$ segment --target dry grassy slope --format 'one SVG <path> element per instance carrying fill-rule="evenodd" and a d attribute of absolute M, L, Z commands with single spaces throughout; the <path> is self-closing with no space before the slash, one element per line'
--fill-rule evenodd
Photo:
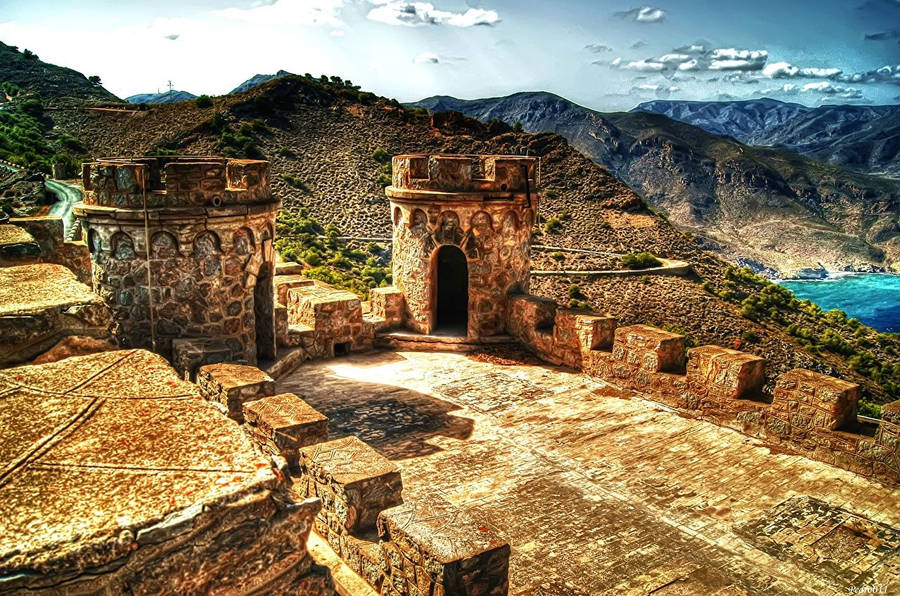
<path fill-rule="evenodd" d="M 454 117 L 436 129 L 423 114 L 399 108 L 381 99 L 366 106 L 348 99 L 328 97 L 294 78 L 276 80 L 243 94 L 216 99 L 213 108 L 199 109 L 192 102 L 164 105 L 134 115 L 72 109 L 54 115 L 58 126 L 81 140 L 94 155 L 142 154 L 163 142 L 189 153 L 214 151 L 215 136 L 203 125 L 218 109 L 233 121 L 265 118 L 270 132 L 255 134 L 261 151 L 272 164 L 274 190 L 282 199 L 287 210 L 305 206 L 322 224 L 333 223 L 346 235 L 385 236 L 390 234 L 389 208 L 377 180 L 380 165 L 371 155 L 379 146 L 392 154 L 407 152 L 524 153 L 541 156 L 544 197 L 540 210 L 546 218 L 569 212 L 560 233 L 543 235 L 539 240 L 546 244 L 627 252 L 649 251 L 661 256 L 691 260 L 698 276 L 690 278 L 611 279 L 580 284 L 593 306 L 619 317 L 623 323 L 652 322 L 659 325 L 678 325 L 700 342 L 733 345 L 745 331 L 754 330 L 763 340 L 742 347 L 771 359 L 773 373 L 800 365 L 864 382 L 875 401 L 886 401 L 888 397 L 850 370 L 843 359 L 830 355 L 812 355 L 800 348 L 777 324 L 759 325 L 738 315 L 738 305 L 720 299 L 701 289 L 700 282 L 709 279 L 718 290 L 726 262 L 700 249 L 695 242 L 648 209 L 633 192 L 603 169 L 571 148 L 563 138 L 553 134 L 513 133 L 507 128 Z M 535 280 L 532 290 L 567 303 L 570 280 Z M 308 193 L 291 187 L 280 178 L 287 173 L 308 185 Z M 260 96 L 275 99 L 260 110 L 254 102 Z M 296 154 L 289 158 L 280 155 L 284 147 Z"/>

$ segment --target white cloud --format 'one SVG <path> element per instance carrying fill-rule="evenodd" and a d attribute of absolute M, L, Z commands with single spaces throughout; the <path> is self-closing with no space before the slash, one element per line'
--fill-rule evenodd
<path fill-rule="evenodd" d="M 646 6 L 644 7 L 634 8 L 630 10 L 614 13 L 617 17 L 631 20 L 642 23 L 653 23 L 660 22 L 665 19 L 666 13 L 663 9 Z"/>
<path fill-rule="evenodd" d="M 765 50 L 740 50 L 733 48 L 721 48 L 712 50 L 709 56 L 710 61 L 709 66 L 709 70 L 732 70 L 749 71 L 762 70 L 765 65 L 768 58 L 768 52 Z"/>
<path fill-rule="evenodd" d="M 836 85 L 828 81 L 819 81 L 821 82 L 809 83 L 802 86 L 801 93 L 808 93 L 813 92 L 831 96 L 836 96 L 845 99 L 859 99 L 863 97 L 861 90 L 855 88 Z"/>
<path fill-rule="evenodd" d="M 631 61 L 621 67 L 628 70 L 634 70 L 644 72 L 662 72 L 667 66 L 661 62 L 650 60 L 641 60 L 637 61 Z"/>
<path fill-rule="evenodd" d="M 768 64 L 762 70 L 763 77 L 772 78 L 831 78 L 841 74 L 841 69 L 835 68 L 800 68 L 784 61 Z"/>
<path fill-rule="evenodd" d="M 322 25 L 339 26 L 343 24 L 339 14 L 345 3 L 345 0 L 276 0 L 269 3 L 261 4 L 245 9 L 232 7 L 212 12 L 216 15 L 231 19 L 240 20 L 255 24 L 270 25 L 274 23 L 292 25 Z"/>
<path fill-rule="evenodd" d="M 863 72 L 842 74 L 835 76 L 834 79 L 846 83 L 889 83 L 900 84 L 900 64 L 895 65 L 886 65 L 875 70 Z"/>
<path fill-rule="evenodd" d="M 614 50 L 609 46 L 604 44 L 594 43 L 590 43 L 585 46 L 585 49 L 589 50 L 590 52 L 600 54 L 598 53 L 610 52 Z"/>
<path fill-rule="evenodd" d="M 432 52 L 427 52 L 427 51 L 419 54 L 415 57 L 413 61 L 418 64 L 437 64 L 441 61 L 438 56 Z"/>
<path fill-rule="evenodd" d="M 499 15 L 496 11 L 477 8 L 469 8 L 464 12 L 452 12 L 437 9 L 434 5 L 428 2 L 408 2 L 404 0 L 371 0 L 376 6 L 368 12 L 367 18 L 374 21 L 395 26 L 448 25 L 457 27 L 492 26 L 501 21 Z"/>
<path fill-rule="evenodd" d="M 665 98 L 680 90 L 680 87 L 672 85 L 645 83 L 634 85 L 631 89 L 631 93 L 635 95 L 644 95 L 648 93 L 652 93 L 659 98 Z"/>

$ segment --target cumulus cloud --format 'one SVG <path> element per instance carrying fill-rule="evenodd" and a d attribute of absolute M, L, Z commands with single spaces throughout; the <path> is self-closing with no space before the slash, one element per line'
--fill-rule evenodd
<path fill-rule="evenodd" d="M 590 43 L 585 46 L 585 50 L 586 49 L 593 53 L 597 54 L 614 51 L 612 50 L 614 49 L 607 45 L 596 43 Z"/>
<path fill-rule="evenodd" d="M 820 81 L 801 85 L 792 83 L 787 83 L 779 87 L 762 89 L 755 93 L 762 96 L 767 95 L 778 94 L 784 96 L 793 96 L 801 94 L 821 95 L 820 102 L 823 98 L 846 100 L 863 100 L 865 98 L 861 90 L 856 88 L 837 85 L 829 81 Z"/>
<path fill-rule="evenodd" d="M 695 44 L 675 49 L 670 53 L 652 58 L 616 64 L 612 65 L 623 69 L 631 70 L 660 72 L 689 71 L 726 71 L 749 72 L 759 71 L 764 68 L 768 58 L 768 52 L 764 50 L 754 50 L 730 48 L 721 48 L 707 49 L 705 45 Z"/>
<path fill-rule="evenodd" d="M 343 24 L 339 14 L 346 0 L 274 0 L 270 2 L 259 3 L 249 8 L 238 8 L 232 7 L 214 11 L 213 13 L 226 18 L 245 21 L 255 24 L 270 25 L 274 23 L 293 25 L 322 25 L 339 26 Z"/>
<path fill-rule="evenodd" d="M 888 83 L 900 85 L 900 64 L 895 65 L 886 65 L 877 69 L 869 71 L 853 73 L 844 73 L 836 75 L 833 79 L 841 82 L 850 83 Z"/>
<path fill-rule="evenodd" d="M 458 27 L 487 26 L 492 26 L 500 22 L 499 14 L 495 11 L 477 8 L 469 8 L 464 12 L 454 12 L 437 9 L 434 5 L 428 2 L 410 2 L 403 0 L 372 0 L 374 7 L 368 13 L 367 18 L 374 21 L 396 26 L 446 25 Z"/>
<path fill-rule="evenodd" d="M 666 17 L 666 12 L 662 9 L 646 6 L 631 9 L 631 10 L 613 13 L 617 17 L 641 23 L 652 23 L 661 22 Z"/>
<path fill-rule="evenodd" d="M 843 70 L 836 68 L 799 68 L 787 62 L 782 61 L 769 64 L 762 69 L 763 76 L 774 79 L 783 78 L 831 78 L 841 74 Z"/>

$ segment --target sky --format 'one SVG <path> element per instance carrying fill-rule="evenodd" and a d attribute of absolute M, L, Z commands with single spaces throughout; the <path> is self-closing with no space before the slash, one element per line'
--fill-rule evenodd
<path fill-rule="evenodd" d="M 900 0 L 653 0 L 652 4 L 623 0 L 213 0 L 96 0 L 0 0 L 0 41 L 36 52 L 42 60 L 101 77 L 104 86 L 120 97 L 166 89 L 170 79 L 177 89 L 213 95 L 226 93 L 254 74 L 285 70 L 299 74 L 337 75 L 376 93 L 405 102 L 440 94 L 469 99 L 504 95 L 520 91 L 549 91 L 600 111 L 627 110 L 641 102 L 656 99 L 709 100 L 751 99 L 764 96 L 814 106 L 826 103 L 900 104 Z"/>

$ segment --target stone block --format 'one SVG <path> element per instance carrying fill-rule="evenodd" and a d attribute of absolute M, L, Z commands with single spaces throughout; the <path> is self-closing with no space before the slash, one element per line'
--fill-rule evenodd
<path fill-rule="evenodd" d="M 297 274 L 289 275 L 276 275 L 273 279 L 273 284 L 275 289 L 276 301 L 283 305 L 288 305 L 288 290 L 298 287 L 311 286 L 315 284 L 314 280 L 305 277 Z"/>
<path fill-rule="evenodd" d="M 651 372 L 680 372 L 683 368 L 684 362 L 685 336 L 668 332 L 653 327 L 642 325 L 634 325 L 616 328 L 614 335 L 614 346 L 621 346 L 625 362 L 629 364 Z"/>
<path fill-rule="evenodd" d="M 385 328 L 392 328 L 403 324 L 406 307 L 404 297 L 401 291 L 395 287 L 392 286 L 388 287 L 371 289 L 370 294 L 371 315 L 384 319 L 385 323 Z"/>
<path fill-rule="evenodd" d="M 617 321 L 614 317 L 603 315 L 578 315 L 576 318 L 576 328 L 578 331 L 580 343 L 582 351 L 595 350 L 611 351 L 613 343 L 615 331 L 617 326 Z"/>
<path fill-rule="evenodd" d="M 889 403 L 882 406 L 882 416 L 876 436 L 876 441 L 881 444 L 891 449 L 896 450 L 900 447 L 900 399 Z"/>
<path fill-rule="evenodd" d="M 243 404 L 243 414 L 249 433 L 264 449 L 283 456 L 291 467 L 296 469 L 298 462 L 298 454 L 300 448 L 328 441 L 328 418 L 310 406 L 295 394 L 286 393 L 263 398 Z"/>
<path fill-rule="evenodd" d="M 813 427 L 834 430 L 854 420 L 856 415 L 856 408 L 859 396 L 859 385 L 811 371 L 802 369 L 796 369 L 778 376 L 774 392 L 773 406 L 782 402 L 798 402 L 801 408 L 806 405 L 816 411 L 807 413 Z"/>
<path fill-rule="evenodd" d="M 302 265 L 293 261 L 275 262 L 275 276 L 302 275 L 304 269 Z"/>
<path fill-rule="evenodd" d="M 402 594 L 469 594 L 499 595 L 508 593 L 509 560 L 510 548 L 508 543 L 497 535 L 493 529 L 437 496 L 429 496 L 384 511 L 378 518 L 378 529 L 386 570 L 385 585 Z"/>
<path fill-rule="evenodd" d="M 368 445 L 353 435 L 343 438 L 302 448 L 299 455 L 300 489 L 304 496 L 320 498 L 324 504 L 317 523 L 337 533 L 357 534 L 373 529 L 379 512 L 402 503 L 402 482 L 399 468 Z"/>
<path fill-rule="evenodd" d="M 754 398 L 760 395 L 765 379 L 765 359 L 747 353 L 711 345 L 691 349 L 688 353 L 687 374 L 689 386 L 699 394 L 711 399 L 721 401 L 728 400 Z"/>
<path fill-rule="evenodd" d="M 275 382 L 267 373 L 253 366 L 227 363 L 202 366 L 197 372 L 197 382 L 203 395 L 207 400 L 217 402 L 224 406 L 228 412 L 228 416 L 240 423 L 244 421 L 242 407 L 244 403 L 252 401 L 275 394 Z"/>

